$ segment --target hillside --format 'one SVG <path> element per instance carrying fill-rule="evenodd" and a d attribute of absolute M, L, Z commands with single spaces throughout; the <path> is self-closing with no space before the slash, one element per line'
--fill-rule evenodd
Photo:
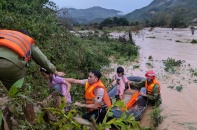
<path fill-rule="evenodd" d="M 105 19 L 106 18 L 110 17 L 119 16 L 119 12 L 120 13 L 122 12 L 112 9 L 107 9 L 96 6 L 94 7 L 93 7 L 85 9 L 77 9 L 73 8 L 63 9 L 57 13 L 59 14 L 57 15 L 61 16 L 63 11 L 64 13 L 66 9 L 67 15 L 64 15 L 64 17 L 68 17 L 72 19 L 76 23 L 86 23 L 97 22 L 97 21 L 99 22 Z"/>
<path fill-rule="evenodd" d="M 129 20 L 139 20 L 148 19 L 153 16 L 160 13 L 164 13 L 168 14 L 172 16 L 174 12 L 176 12 L 178 10 L 182 10 L 185 15 L 188 19 L 192 19 L 197 17 L 197 0 L 155 0 L 152 2 L 147 6 L 140 9 L 138 9 L 124 16 L 126 18 Z"/>

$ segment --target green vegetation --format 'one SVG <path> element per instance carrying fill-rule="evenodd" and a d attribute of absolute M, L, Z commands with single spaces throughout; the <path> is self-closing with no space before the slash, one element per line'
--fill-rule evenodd
<path fill-rule="evenodd" d="M 106 19 L 99 24 L 102 26 L 129 26 L 129 22 L 126 18 L 122 18 L 115 17 L 111 18 L 113 19 L 109 18 Z"/>
<path fill-rule="evenodd" d="M 190 43 L 194 43 L 193 44 L 197 43 L 197 40 L 193 39 L 192 40 Z"/>
<path fill-rule="evenodd" d="M 175 42 L 182 42 L 180 40 L 176 40 Z"/>
<path fill-rule="evenodd" d="M 140 68 L 140 65 L 133 65 L 133 69 L 135 69 Z"/>
<path fill-rule="evenodd" d="M 153 65 L 151 63 L 147 62 L 146 65 L 152 68 L 153 68 Z"/>
<path fill-rule="evenodd" d="M 149 26 L 153 27 L 158 26 L 170 27 L 173 29 L 179 27 L 187 27 L 189 24 L 190 26 L 194 17 L 197 16 L 197 9 L 195 8 L 197 4 L 197 1 L 195 0 L 186 0 L 188 1 L 183 0 L 177 1 L 178 0 L 162 1 L 158 0 L 154 0 L 151 4 L 145 7 L 134 11 L 130 13 L 125 16 L 128 20 L 135 20 L 142 21 L 142 24 L 145 26 Z"/>
<path fill-rule="evenodd" d="M 196 68 L 192 68 L 189 70 L 192 76 L 197 76 L 197 69 Z"/>
<path fill-rule="evenodd" d="M 93 34 L 88 37 L 81 38 L 74 36 L 69 33 L 67 28 L 63 26 L 59 26 L 59 22 L 57 20 L 55 16 L 55 10 L 57 9 L 54 3 L 47 1 L 49 0 L 38 1 L 34 1 L 28 2 L 24 0 L 16 1 L 13 0 L 11 1 L 2 0 L 0 3 L 2 18 L 1 16 L 0 27 L 8 29 L 25 29 L 29 30 L 32 35 L 32 37 L 36 40 L 37 44 L 50 61 L 57 66 L 57 69 L 63 71 L 67 73 L 67 77 L 80 78 L 85 78 L 91 69 L 101 69 L 105 65 L 109 65 L 110 61 L 108 58 L 109 56 L 114 55 L 117 57 L 133 57 L 137 56 L 138 52 L 138 47 L 134 46 L 129 43 L 127 44 L 112 40 L 108 38 L 108 34 L 104 33 L 101 37 L 93 36 Z M 48 94 L 48 86 L 39 73 L 39 67 L 32 61 L 28 70 L 26 80 L 27 82 L 26 87 L 30 86 L 35 89 L 32 89 L 31 97 L 39 97 L 38 101 L 39 100 L 44 99 Z M 76 91 L 76 87 L 73 87 L 72 94 Z"/>
<path fill-rule="evenodd" d="M 143 8 L 139 9 L 136 10 L 123 16 L 118 15 L 119 11 L 110 9 L 106 9 L 99 7 L 94 7 L 86 9 L 80 10 L 72 8 L 67 9 L 67 8 L 62 9 L 58 11 L 58 17 L 67 24 L 69 19 L 71 23 L 75 23 L 75 25 L 82 24 L 88 24 L 92 26 L 98 26 L 96 27 L 107 26 L 119 26 L 121 25 L 126 26 L 130 25 L 131 26 L 136 26 L 141 25 L 147 27 L 154 27 L 158 26 L 163 27 L 171 27 L 172 29 L 180 27 L 186 27 L 192 24 L 192 20 L 197 17 L 197 8 L 196 10 L 197 1 L 195 0 L 182 0 L 178 1 L 176 0 L 164 1 L 158 0 L 154 0 L 147 6 Z M 69 12 L 69 15 L 63 13 L 65 12 Z M 98 25 L 100 24 L 101 26 Z"/>
<path fill-rule="evenodd" d="M 53 107 L 45 105 L 39 112 L 40 113 L 35 113 L 35 110 L 33 106 L 35 102 L 36 101 L 31 99 L 26 95 L 32 92 L 27 90 L 25 91 L 21 91 L 21 87 L 23 83 L 24 79 L 21 79 L 14 84 L 9 91 L 12 95 L 10 95 L 10 99 L 8 102 L 7 113 L 0 111 L 0 127 L 4 129 L 8 128 L 11 129 L 45 129 L 55 130 L 58 129 L 63 130 L 68 128 L 72 130 L 87 130 L 88 124 L 97 130 L 102 130 L 105 128 L 111 128 L 113 124 L 115 127 L 127 130 L 134 128 L 136 129 L 140 129 L 139 124 L 139 122 L 137 122 L 132 114 L 131 115 L 127 117 L 125 113 L 123 113 L 121 117 L 117 119 L 112 117 L 112 113 L 111 111 L 113 107 L 126 108 L 123 101 L 119 101 L 115 102 L 115 98 L 113 101 L 113 105 L 109 108 L 105 117 L 102 124 L 96 124 L 94 118 L 91 119 L 94 121 L 90 122 L 86 121 L 85 123 L 80 122 L 76 120 L 77 114 L 80 112 L 74 107 L 76 106 L 71 106 L 71 110 L 69 112 L 65 112 L 64 107 L 65 109 L 65 98 L 63 97 L 61 102 L 58 107 Z M 15 122 L 16 123 L 12 124 L 11 117 Z M 3 119 L 2 117 L 2 112 L 4 117 Z M 3 122 L 4 125 L 2 125 L 2 120 Z"/>
<path fill-rule="evenodd" d="M 153 60 L 153 58 L 154 57 L 150 56 L 149 55 L 148 60 Z"/>
<path fill-rule="evenodd" d="M 157 126 L 158 128 L 159 123 L 160 125 L 161 123 L 164 119 L 165 118 L 161 115 L 162 109 L 161 109 L 158 107 L 154 107 L 152 111 L 149 115 L 151 118 L 151 125 L 152 127 L 150 128 L 155 129 Z"/>
<path fill-rule="evenodd" d="M 190 130 L 194 130 L 197 129 L 196 124 L 197 126 L 197 123 L 195 122 L 184 122 L 180 123 L 177 123 L 182 126 L 183 126 L 188 129 Z"/>
<path fill-rule="evenodd" d="M 82 24 L 95 23 L 99 23 L 105 19 L 105 18 L 112 17 L 116 17 L 114 16 L 118 17 L 119 15 L 117 14 L 121 11 L 119 11 L 111 9 L 107 9 L 100 7 L 96 6 L 94 7 L 93 7 L 85 9 L 80 9 L 68 8 L 64 8 L 58 11 L 59 16 L 57 17 L 61 17 L 63 19 L 68 19 L 68 18 L 72 20 L 75 24 Z M 62 15 L 62 12 L 69 12 L 69 14 Z"/>
<path fill-rule="evenodd" d="M 173 67 L 178 67 L 185 61 L 177 60 L 176 62 L 176 60 L 172 58 L 168 58 L 165 62 L 164 60 L 163 62 L 165 66 L 165 71 L 173 73 L 175 72 L 175 68 Z"/>
<path fill-rule="evenodd" d="M 181 92 L 183 88 L 181 84 L 180 86 L 176 86 L 176 90 L 179 92 Z"/>
<path fill-rule="evenodd" d="M 111 111 L 113 107 L 116 107 L 114 106 L 121 108 L 119 109 L 124 108 L 125 110 L 126 106 L 125 106 L 123 101 L 119 101 L 115 102 L 115 98 L 112 102 L 112 106 L 109 108 L 105 117 L 103 123 L 98 125 L 98 130 L 103 130 L 105 128 L 111 128 L 110 124 L 111 125 L 113 125 L 122 130 L 122 129 L 126 130 L 135 129 L 140 129 L 139 124 L 139 122 L 135 121 L 135 119 L 133 115 L 132 114 L 127 117 L 125 113 L 123 113 L 119 119 L 115 119 L 115 118 L 112 119 L 108 121 L 107 119 L 111 118 L 110 117 L 112 118 L 112 114 L 113 114 Z"/>
<path fill-rule="evenodd" d="M 151 36 L 146 38 L 153 38 L 153 39 L 157 37 L 154 36 Z"/>
<path fill-rule="evenodd" d="M 181 85 L 177 86 L 176 87 L 174 86 L 168 86 L 168 88 L 178 90 L 176 91 L 181 92 L 183 90 L 183 86 Z"/>

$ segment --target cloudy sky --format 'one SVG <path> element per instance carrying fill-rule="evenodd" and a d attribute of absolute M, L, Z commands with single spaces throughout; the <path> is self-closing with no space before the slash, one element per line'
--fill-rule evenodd
<path fill-rule="evenodd" d="M 59 7 L 60 8 L 64 7 L 69 8 L 84 9 L 95 6 L 99 6 L 108 9 L 114 9 L 120 11 L 125 14 L 126 13 L 128 13 L 134 11 L 135 9 L 139 9 L 150 4 L 153 0 L 50 0 L 56 3 Z"/>

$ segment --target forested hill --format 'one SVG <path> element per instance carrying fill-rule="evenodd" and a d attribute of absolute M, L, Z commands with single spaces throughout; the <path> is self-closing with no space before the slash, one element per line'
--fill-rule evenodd
<path fill-rule="evenodd" d="M 178 12 L 182 11 L 181 13 L 183 14 L 185 18 L 190 19 L 196 18 L 197 16 L 197 0 L 155 0 L 147 6 L 140 9 L 138 9 L 124 16 L 129 20 L 139 20 L 148 19 L 155 15 L 162 13 L 163 13 L 167 14 L 171 16 L 178 11 Z"/>
<path fill-rule="evenodd" d="M 68 18 L 68 17 L 74 21 L 76 23 L 89 23 L 94 21 L 95 22 L 99 22 L 105 19 L 106 18 L 110 17 L 119 16 L 119 12 L 120 13 L 122 12 L 112 9 L 107 9 L 96 6 L 94 7 L 93 7 L 85 9 L 80 9 L 70 8 L 66 9 L 66 8 L 59 11 L 58 14 L 60 16 Z M 65 15 L 63 15 L 63 11 L 64 13 L 66 10 L 67 14 Z"/>

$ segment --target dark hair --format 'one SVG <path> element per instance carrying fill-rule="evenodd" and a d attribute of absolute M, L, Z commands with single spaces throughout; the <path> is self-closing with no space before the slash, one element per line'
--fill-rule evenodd
<path fill-rule="evenodd" d="M 91 73 L 93 73 L 99 80 L 101 78 L 102 74 L 101 75 L 100 71 L 96 70 L 92 70 Z"/>
<path fill-rule="evenodd" d="M 17 29 L 19 30 L 15 30 L 22 33 L 26 35 L 31 37 L 31 35 L 28 30 L 22 29 Z"/>
<path fill-rule="evenodd" d="M 124 74 L 124 69 L 122 67 L 118 67 L 117 69 L 117 73 L 121 73 Z"/>
<path fill-rule="evenodd" d="M 40 72 L 43 72 L 47 74 L 50 74 L 46 69 L 41 67 L 40 70 Z"/>

